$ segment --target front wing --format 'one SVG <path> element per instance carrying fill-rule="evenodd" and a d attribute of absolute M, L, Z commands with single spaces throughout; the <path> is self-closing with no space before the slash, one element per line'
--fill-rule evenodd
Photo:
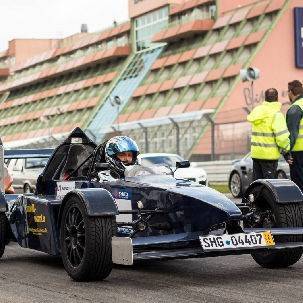
<path fill-rule="evenodd" d="M 303 247 L 303 242 L 285 242 L 277 243 L 273 246 L 263 247 L 237 248 L 238 249 L 227 248 L 211 251 L 205 251 L 201 246 L 198 233 L 181 233 L 181 234 L 158 236 L 132 238 L 126 237 L 113 237 L 112 242 L 112 254 L 113 264 L 132 265 L 135 261 L 144 260 L 179 259 L 205 257 L 210 257 L 230 255 L 250 254 L 256 251 L 266 251 L 274 249 L 276 250 Z M 273 228 L 269 230 L 273 236 L 288 236 L 303 235 L 303 228 Z M 266 229 L 253 229 L 244 229 L 244 234 L 263 232 L 269 231 Z"/>

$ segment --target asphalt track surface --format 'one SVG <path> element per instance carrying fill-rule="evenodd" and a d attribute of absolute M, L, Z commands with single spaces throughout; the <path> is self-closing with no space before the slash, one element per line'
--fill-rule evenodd
<path fill-rule="evenodd" d="M 115 267 L 110 275 L 105 281 L 81 283 L 72 281 L 67 275 L 59 258 L 51 257 L 45 254 L 21 248 L 15 244 L 10 244 L 0 262 L 0 303 L 56 302 L 60 303 L 81 302 L 195 302 L 302 302 L 303 294 L 303 259 L 289 269 L 271 270 L 260 268 L 249 255 L 245 256 L 233 256 L 213 258 L 148 262 L 130 267 L 122 266 Z"/>
<path fill-rule="evenodd" d="M 295 265 L 286 269 L 273 270 L 260 268 L 249 255 L 220 257 L 214 258 L 162 261 L 145 262 L 131 267 L 123 266 L 115 266 L 111 274 L 105 281 L 81 283 L 72 281 L 66 273 L 60 259 L 49 256 L 45 254 L 21 248 L 14 243 L 7 246 L 4 255 L 0 261 L 0 303 L 33 303 L 54 302 L 58 303 L 81 302 L 130 302 L 134 303 L 151 302 L 246 302 L 276 302 L 303 302 L 303 258 Z"/>

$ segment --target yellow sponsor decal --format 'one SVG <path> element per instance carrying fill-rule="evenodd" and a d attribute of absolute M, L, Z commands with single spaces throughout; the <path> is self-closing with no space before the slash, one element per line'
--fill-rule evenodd
<path fill-rule="evenodd" d="M 26 206 L 26 212 L 29 213 L 35 213 L 36 212 L 36 208 L 34 204 L 33 204 Z"/>
<path fill-rule="evenodd" d="M 262 233 L 265 241 L 268 246 L 272 246 L 275 245 L 275 242 L 273 237 L 270 231 L 267 231 Z"/>
<path fill-rule="evenodd" d="M 34 217 L 34 221 L 37 223 L 45 223 L 46 220 L 44 215 L 40 214 L 42 215 L 35 215 Z"/>
<path fill-rule="evenodd" d="M 48 232 L 47 229 L 48 228 L 29 228 L 29 232 L 35 234 L 39 235 L 44 234 Z"/>

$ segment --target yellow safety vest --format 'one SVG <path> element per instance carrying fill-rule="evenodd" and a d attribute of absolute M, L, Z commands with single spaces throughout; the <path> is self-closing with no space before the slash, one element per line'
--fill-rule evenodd
<path fill-rule="evenodd" d="M 303 151 L 303 119 L 301 119 L 300 124 L 298 136 L 295 142 L 295 144 L 292 150 L 293 151 Z M 303 110 L 303 97 L 292 104 L 292 106 L 297 105 Z"/>
<path fill-rule="evenodd" d="M 287 128 L 286 121 L 284 116 L 280 111 L 282 104 L 279 102 L 270 102 L 264 101 L 262 104 L 253 109 L 253 111 L 248 115 L 247 119 L 252 125 L 251 150 L 251 157 L 257 159 L 271 160 L 275 160 L 279 159 L 281 150 L 289 151 L 290 147 L 289 132 Z"/>

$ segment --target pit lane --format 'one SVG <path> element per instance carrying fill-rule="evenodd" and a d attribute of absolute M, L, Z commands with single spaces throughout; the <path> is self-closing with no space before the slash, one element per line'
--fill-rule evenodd
<path fill-rule="evenodd" d="M 96 282 L 80 283 L 72 281 L 67 275 L 59 258 L 51 257 L 45 254 L 21 248 L 15 244 L 10 244 L 0 262 L 0 303 L 17 303 L 56 302 L 61 303 L 78 302 L 193 302 L 301 302 L 303 295 L 303 259 L 289 269 L 271 270 L 260 268 L 250 256 L 234 256 L 200 259 L 146 262 L 132 267 L 116 266 L 109 277 L 104 282 Z"/>

